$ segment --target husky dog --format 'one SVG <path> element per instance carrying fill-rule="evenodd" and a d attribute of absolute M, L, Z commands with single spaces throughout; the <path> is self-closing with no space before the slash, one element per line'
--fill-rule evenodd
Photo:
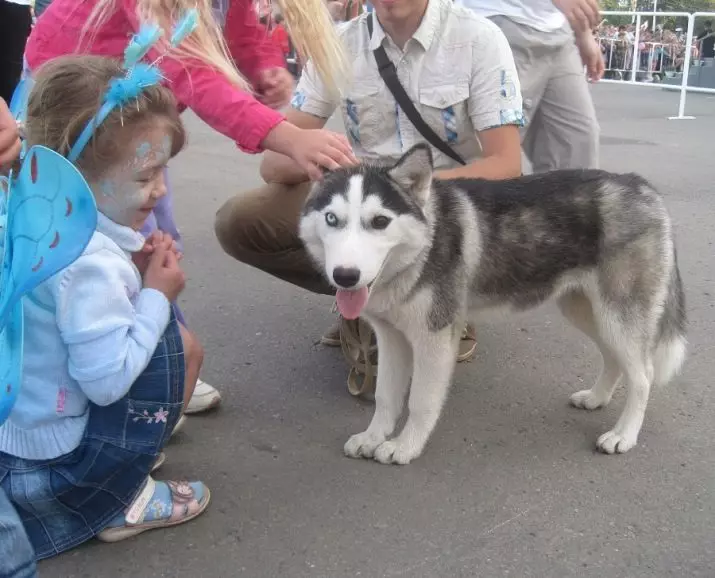
<path fill-rule="evenodd" d="M 593 388 L 572 394 L 571 404 L 590 411 L 608 404 L 621 377 L 627 386 L 626 404 L 614 428 L 600 436 L 596 446 L 606 454 L 624 453 L 636 445 L 652 384 L 664 384 L 679 371 L 685 356 L 685 304 L 669 216 L 659 195 L 641 177 L 594 170 L 560 171 L 503 181 L 434 179 L 431 151 L 426 145 L 416 145 L 391 167 L 363 166 L 327 174 L 308 196 L 300 221 L 300 235 L 308 251 L 335 289 L 339 311 L 346 319 L 365 318 L 375 330 L 379 354 L 375 413 L 367 430 L 351 437 L 343 448 L 348 457 L 372 457 L 382 463 L 407 464 L 421 454 L 439 418 L 451 379 L 463 323 L 490 311 L 520 312 L 554 299 L 567 319 L 596 343 L 603 357 L 603 369 Z M 402 431 L 395 431 L 408 394 L 408 416 Z"/>

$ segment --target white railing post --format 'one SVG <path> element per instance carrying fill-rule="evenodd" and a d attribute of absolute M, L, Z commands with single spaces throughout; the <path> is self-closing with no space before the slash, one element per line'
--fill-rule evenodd
<path fill-rule="evenodd" d="M 678 116 L 668 118 L 671 120 L 688 119 L 693 119 L 696 117 L 690 116 L 685 116 L 685 107 L 686 103 L 690 68 L 691 62 L 693 35 L 694 37 L 694 23 L 695 19 L 693 14 L 690 14 L 688 18 L 688 27 L 686 36 L 685 53 L 685 59 L 683 65 L 683 75 L 681 83 Z"/>
<path fill-rule="evenodd" d="M 636 24 L 635 35 L 633 49 L 631 77 L 631 82 L 636 82 L 637 72 L 640 62 L 639 42 L 640 38 L 641 14 L 637 12 L 636 17 Z"/>

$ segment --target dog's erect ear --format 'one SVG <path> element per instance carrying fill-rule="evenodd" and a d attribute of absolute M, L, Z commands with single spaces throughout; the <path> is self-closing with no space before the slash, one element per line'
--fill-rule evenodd
<path fill-rule="evenodd" d="M 433 170 L 433 162 L 431 150 L 427 144 L 418 144 L 406 152 L 388 172 L 389 176 L 402 188 L 407 192 L 414 196 L 420 206 L 424 205 L 428 196 L 431 187 Z"/>

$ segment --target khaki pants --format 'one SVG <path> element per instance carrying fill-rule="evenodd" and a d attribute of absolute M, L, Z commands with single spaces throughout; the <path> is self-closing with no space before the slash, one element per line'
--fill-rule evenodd
<path fill-rule="evenodd" d="M 218 240 L 225 252 L 239 261 L 295 285 L 319 294 L 334 295 L 335 291 L 327 282 L 311 261 L 297 234 L 299 219 L 305 199 L 310 189 L 310 183 L 306 182 L 295 186 L 271 184 L 240 194 L 227 201 L 217 212 L 215 230 Z"/>
<path fill-rule="evenodd" d="M 516 23 L 504 17 L 492 17 L 493 21 L 501 28 L 508 40 L 513 53 L 521 86 L 527 125 L 522 133 L 522 146 L 536 173 L 559 169 L 588 168 L 599 168 L 599 127 L 594 106 L 579 53 L 573 39 L 573 33 L 568 26 L 554 32 L 546 33 Z"/>

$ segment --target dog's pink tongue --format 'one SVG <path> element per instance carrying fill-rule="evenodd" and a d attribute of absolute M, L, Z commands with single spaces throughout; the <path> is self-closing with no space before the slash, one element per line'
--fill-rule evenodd
<path fill-rule="evenodd" d="M 362 288 L 354 291 L 348 290 L 338 290 L 336 294 L 337 307 L 340 313 L 345 319 L 352 320 L 357 319 L 368 301 L 369 292 L 367 287 Z"/>

